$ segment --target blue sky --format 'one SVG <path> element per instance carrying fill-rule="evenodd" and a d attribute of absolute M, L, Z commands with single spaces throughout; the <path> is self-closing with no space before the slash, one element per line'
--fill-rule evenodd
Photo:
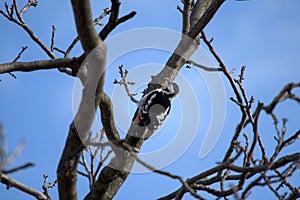
<path fill-rule="evenodd" d="M 242 65 L 247 66 L 244 84 L 248 95 L 267 104 L 286 83 L 299 81 L 300 68 L 298 60 L 299 54 L 300 16 L 298 12 L 300 2 L 296 0 L 280 1 L 265 0 L 265 1 L 252 0 L 243 2 L 235 1 L 226 1 L 205 30 L 208 37 L 214 37 L 214 45 L 229 69 L 235 68 L 239 70 Z M 6 74 L 0 76 L 0 110 L 0 122 L 4 125 L 10 152 L 22 138 L 26 141 L 26 148 L 11 167 L 30 161 L 36 163 L 35 167 L 13 174 L 13 177 L 37 189 L 41 189 L 44 173 L 48 174 L 51 182 L 56 176 L 56 168 L 67 136 L 69 125 L 73 118 L 73 97 L 74 79 L 58 72 L 57 70 L 26 73 L 16 73 L 17 80 Z M 199 159 L 199 153 L 213 116 L 212 93 L 211 88 L 216 88 L 209 83 L 208 75 L 193 69 L 183 69 L 178 80 L 182 90 L 179 97 L 175 99 L 171 113 L 160 133 L 145 143 L 143 153 L 154 152 L 168 144 L 180 133 L 178 122 L 189 124 L 192 130 L 184 129 L 192 140 L 187 142 L 187 147 L 181 156 L 164 169 L 187 178 L 213 166 L 222 159 L 222 154 L 228 145 L 237 121 L 240 116 L 238 109 L 229 99 L 233 94 L 226 80 L 222 78 L 225 90 L 219 89 L 226 94 L 226 114 L 223 129 L 213 149 L 203 158 Z M 135 106 L 126 99 L 124 91 L 111 83 L 118 75 L 117 66 L 121 64 L 131 71 L 130 79 L 139 83 L 132 89 L 138 92 L 142 91 L 144 85 L 148 80 L 133 75 L 137 73 L 148 77 L 159 70 L 171 53 L 167 50 L 147 48 L 126 53 L 110 62 L 108 68 L 105 89 L 113 98 L 116 115 L 123 113 L 131 116 Z M 65 49 L 76 35 L 70 1 L 39 1 L 39 6 L 26 11 L 24 18 L 40 39 L 50 47 L 51 25 L 56 25 L 56 34 L 55 43 L 58 48 Z M 133 10 L 137 11 L 135 18 L 121 25 L 107 38 L 107 42 L 112 41 L 117 35 L 129 30 L 143 29 L 147 27 L 162 28 L 173 34 L 181 30 L 181 15 L 175 8 L 181 1 L 170 1 L 148 0 L 146 1 L 124 1 L 121 6 L 121 14 L 125 14 Z M 131 174 L 115 198 L 117 199 L 154 199 L 177 189 L 180 185 L 177 181 L 152 173 Z M 0 63 L 11 62 L 23 46 L 29 46 L 19 61 L 32 61 L 38 59 L 47 59 L 46 54 L 39 49 L 20 28 L 0 16 L 0 53 Z M 279 118 L 285 117 L 289 118 L 287 135 L 299 129 L 300 107 L 294 102 L 285 102 L 275 110 Z M 272 148 L 275 143 L 273 139 L 274 130 L 271 119 L 264 114 L 259 128 L 266 147 Z M 1 185 L 0 194 L 5 199 L 33 199 L 14 189 L 8 191 Z M 95 17 L 110 4 L 92 0 L 93 10 Z M 80 199 L 87 191 L 88 183 L 84 178 L 80 178 L 78 183 Z M 249 199 L 255 199 L 257 194 L 274 199 L 271 193 L 258 188 Z M 285 153 L 299 152 L 299 141 L 286 150 Z M 213 66 L 213 62 L 205 57 L 194 57 L 198 61 Z M 191 94 L 197 105 L 186 107 L 186 104 L 192 104 L 192 99 L 184 97 L 191 88 Z M 117 122 L 121 135 L 126 131 L 126 124 L 121 121 Z M 192 108 L 199 116 L 182 114 L 188 108 Z M 110 53 L 128 46 L 122 43 L 118 46 L 113 45 Z M 81 55 L 80 44 L 73 51 L 72 56 Z M 51 189 L 52 199 L 57 199 L 56 189 Z M 0 0 L 0 8 L 4 10 L 4 1 Z M 139 35 L 149 42 L 150 36 Z M 119 99 L 112 95 L 119 94 L 124 96 Z M 137 69 L 146 69 L 138 73 Z M 27 1 L 20 1 L 20 6 Z M 148 73 L 149 65 L 153 66 Z M 300 183 L 294 178 L 298 186 Z"/>

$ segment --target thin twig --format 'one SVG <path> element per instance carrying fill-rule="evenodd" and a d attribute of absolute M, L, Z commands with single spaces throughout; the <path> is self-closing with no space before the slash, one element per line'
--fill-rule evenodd
<path fill-rule="evenodd" d="M 274 109 L 279 102 L 281 102 L 287 98 L 286 94 L 287 95 L 289 96 L 289 95 L 294 88 L 300 87 L 300 82 L 296 82 L 298 83 L 291 83 L 284 86 L 283 88 L 273 100 L 269 105 L 263 107 L 263 108 L 268 114 L 272 113 Z M 291 99 L 295 99 L 293 96 Z"/>
<path fill-rule="evenodd" d="M 64 55 L 66 54 L 66 52 L 56 47 L 53 47 L 53 51 L 54 50 Z"/>
<path fill-rule="evenodd" d="M 43 175 L 44 180 L 43 185 L 42 187 L 44 191 L 43 194 L 47 196 L 48 199 L 46 200 L 51 200 L 51 197 L 49 193 L 49 188 L 51 188 L 55 187 L 56 183 L 57 185 L 57 180 L 56 180 L 53 182 L 52 183 L 48 182 L 48 175 L 46 174 Z"/>
<path fill-rule="evenodd" d="M 16 0 L 13 0 L 13 3 L 10 10 L 8 8 L 8 4 L 5 5 L 7 5 L 6 8 L 7 14 L 6 14 L 1 10 L 0 9 L 0 14 L 1 14 L 5 17 L 10 21 L 16 24 L 21 27 L 38 46 L 52 59 L 56 58 L 55 57 L 55 56 L 46 46 L 35 34 L 29 27 L 26 23 L 22 17 L 22 14 L 26 11 L 28 7 L 24 6 L 25 10 L 23 8 L 23 13 L 20 12 L 18 8 L 18 6 Z M 14 13 L 17 17 L 16 18 L 14 17 Z"/>
<path fill-rule="evenodd" d="M 52 25 L 52 29 L 51 40 L 51 44 L 50 49 L 52 53 L 54 50 L 54 43 L 55 33 L 56 29 L 54 25 Z"/>
<path fill-rule="evenodd" d="M 79 41 L 79 37 L 77 36 L 76 36 L 69 46 L 65 52 L 64 56 L 65 58 L 69 57 L 70 54 L 72 50 Z M 104 10 L 103 8 L 103 11 L 98 17 L 94 19 L 94 25 L 99 24 L 99 20 L 100 21 L 106 16 L 110 13 L 110 9 L 109 8 L 105 8 Z"/>
<path fill-rule="evenodd" d="M 33 7 L 37 7 L 38 3 L 36 0 L 28 0 L 28 2 L 20 12 L 21 17 L 24 13 L 25 13 L 28 8 L 32 6 Z"/>
<path fill-rule="evenodd" d="M 77 172 L 78 174 L 83 176 L 89 178 L 89 175 L 79 170 L 77 170 Z"/>
<path fill-rule="evenodd" d="M 25 46 L 23 47 L 22 48 L 20 52 L 19 52 L 17 56 L 13 61 L 12 63 L 13 63 L 17 62 L 18 58 L 19 60 L 21 56 L 25 51 L 28 47 L 29 46 Z M 16 75 L 11 72 L 8 72 L 12 77 L 16 79 L 17 78 Z"/>
<path fill-rule="evenodd" d="M 106 16 L 110 13 L 110 9 L 109 8 L 105 8 L 105 10 L 104 8 L 102 14 L 98 16 L 98 17 L 94 19 L 94 23 L 95 25 L 100 23 L 98 22 L 100 21 Z"/>
<path fill-rule="evenodd" d="M 22 48 L 20 52 L 19 52 L 17 56 L 13 61 L 13 62 L 17 62 L 20 58 L 21 56 L 25 51 L 28 47 L 29 46 L 25 46 L 23 47 Z"/>
<path fill-rule="evenodd" d="M 27 163 L 23 165 L 16 167 L 12 169 L 6 170 L 2 170 L 2 173 L 7 174 L 16 172 L 20 170 L 26 169 L 27 168 L 35 166 L 34 165 L 34 163 L 30 163 L 32 162 L 28 163 Z"/>
<path fill-rule="evenodd" d="M 197 67 L 206 71 L 213 72 L 223 71 L 223 70 L 222 68 L 218 68 L 208 67 L 201 64 L 195 62 L 191 60 L 189 60 L 185 63 L 187 64 L 187 68 L 191 68 L 191 65 Z"/>
<path fill-rule="evenodd" d="M 130 96 L 131 101 L 135 102 L 133 103 L 138 103 L 139 101 L 133 97 L 137 94 L 136 93 L 132 93 L 130 90 L 129 85 L 134 85 L 135 83 L 136 82 L 131 82 L 127 80 L 128 71 L 127 70 L 123 71 L 123 65 L 122 65 L 120 66 L 119 67 L 119 72 L 121 77 L 121 81 L 120 79 L 119 81 L 115 79 L 116 80 L 112 83 L 116 84 L 123 85 L 128 96 L 129 98 Z"/>

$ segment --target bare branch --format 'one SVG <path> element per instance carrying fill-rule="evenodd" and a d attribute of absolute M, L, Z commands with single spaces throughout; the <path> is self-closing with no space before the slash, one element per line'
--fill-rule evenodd
<path fill-rule="evenodd" d="M 66 58 L 69 57 L 70 54 L 72 50 L 78 42 L 79 41 L 79 37 L 77 36 L 72 42 L 69 46 L 64 54 L 65 59 Z M 103 19 L 104 17 L 110 13 L 110 12 L 109 8 L 105 8 L 103 11 L 103 13 L 98 17 L 94 19 L 94 23 L 95 25 L 99 23 L 99 21 Z"/>
<path fill-rule="evenodd" d="M 62 50 L 56 47 L 53 47 L 53 52 L 55 50 L 56 51 L 64 55 L 65 55 L 65 52 Z"/>
<path fill-rule="evenodd" d="M 208 3 L 210 3 L 208 8 L 206 9 L 204 13 L 199 20 L 194 24 L 196 25 L 192 25 L 191 30 L 188 32 L 188 36 L 192 38 L 196 38 L 213 17 L 216 12 L 221 6 L 225 1 L 226 0 L 214 0 L 210 2 Z M 194 7 L 195 8 L 196 4 L 197 6 L 197 2 Z"/>
<path fill-rule="evenodd" d="M 120 5 L 121 4 L 119 0 L 111 0 L 111 9 L 109 21 L 104 27 L 99 34 L 100 38 L 103 40 L 107 39 L 106 38 L 113 29 L 120 24 L 132 18 L 136 15 L 136 12 L 134 11 L 128 14 L 123 16 L 120 18 L 118 18 L 119 13 L 119 9 Z"/>
<path fill-rule="evenodd" d="M 34 165 L 34 164 L 30 162 L 31 163 L 27 163 L 25 164 L 12 169 L 6 170 L 2 170 L 2 173 L 7 174 L 13 173 L 18 171 L 21 170 L 31 167 L 35 166 Z"/>
<path fill-rule="evenodd" d="M 19 11 L 18 6 L 16 0 L 13 0 L 13 3 L 10 10 L 8 9 L 8 5 L 6 4 L 5 3 L 6 7 L 7 14 L 6 14 L 1 10 L 0 9 L 0 14 L 1 14 L 5 17 L 10 21 L 16 24 L 22 28 L 37 45 L 52 59 L 56 58 L 55 57 L 55 56 L 46 46 L 35 34 L 29 27 L 26 23 L 22 17 L 22 14 L 31 6 L 32 6 L 36 5 L 34 0 L 32 3 L 28 2 L 28 4 L 23 8 L 21 12 Z M 16 19 L 14 16 L 14 12 L 17 17 Z"/>
<path fill-rule="evenodd" d="M 77 172 L 78 174 L 83 176 L 89 178 L 89 175 L 79 170 L 77 170 Z"/>
<path fill-rule="evenodd" d="M 106 93 L 102 92 L 101 97 L 100 106 L 101 118 L 105 133 L 109 141 L 110 141 L 113 143 L 120 140 L 120 137 L 115 125 L 114 121 L 114 117 L 112 103 L 109 97 Z"/>
<path fill-rule="evenodd" d="M 247 158 L 245 166 L 249 166 L 250 164 L 250 160 L 253 155 L 253 154 L 255 147 L 256 144 L 258 139 L 259 134 L 258 133 L 258 123 L 259 115 L 263 105 L 262 103 L 259 103 L 258 108 L 258 112 L 253 122 L 253 141 L 249 151 L 248 158 Z M 249 112 L 250 114 L 250 111 Z"/>
<path fill-rule="evenodd" d="M 25 46 L 21 48 L 23 49 L 18 53 L 17 57 L 13 60 L 13 62 L 17 62 L 20 58 L 21 56 L 25 51 L 28 47 L 29 46 Z"/>
<path fill-rule="evenodd" d="M 279 93 L 268 106 L 264 106 L 264 108 L 263 108 L 268 114 L 272 113 L 274 109 L 277 105 L 280 102 L 288 98 L 297 99 L 293 96 L 295 95 L 291 95 L 291 90 L 295 88 L 300 87 L 300 82 L 296 83 L 292 83 L 288 84 L 285 86 L 283 88 Z"/>
<path fill-rule="evenodd" d="M 193 66 L 197 67 L 206 71 L 213 72 L 223 71 L 223 70 L 222 68 L 218 68 L 208 67 L 201 64 L 195 62 L 191 60 L 188 60 L 186 63 L 188 64 L 187 68 L 191 68 L 190 64 Z"/>
<path fill-rule="evenodd" d="M 240 75 L 239 76 L 239 83 L 243 84 L 242 83 L 242 82 L 244 79 L 244 74 L 246 67 L 247 66 L 242 66 Z"/>
<path fill-rule="evenodd" d="M 53 183 L 49 183 L 48 180 L 48 175 L 46 174 L 43 175 L 44 181 L 43 185 L 42 187 L 44 191 L 43 194 L 46 195 L 48 200 L 51 200 L 51 195 L 50 197 L 49 190 L 47 189 L 52 188 L 57 184 L 57 180 L 56 179 Z"/>
<path fill-rule="evenodd" d="M 275 173 L 281 178 L 281 184 L 283 184 L 288 187 L 291 192 L 295 194 L 300 195 L 300 189 L 297 189 L 299 188 L 293 186 L 292 184 L 288 182 L 287 177 L 289 174 L 288 172 L 285 176 L 284 174 L 279 172 L 279 170 L 275 169 L 274 168 Z M 290 173 L 291 174 L 299 167 L 297 167 L 293 169 Z"/>
<path fill-rule="evenodd" d="M 210 51 L 219 64 L 219 65 L 222 69 L 224 74 L 230 83 L 231 86 L 234 91 L 234 92 L 239 103 L 241 104 L 243 103 L 242 98 L 237 87 L 236 88 L 235 82 L 231 75 L 231 74 L 228 70 L 228 69 L 225 64 L 220 57 L 216 52 L 210 41 L 207 39 L 205 34 L 202 30 L 201 35 L 203 40 L 208 47 Z M 242 109 L 243 110 L 242 112 L 244 113 L 244 110 Z"/>
<path fill-rule="evenodd" d="M 100 162 L 99 162 L 94 174 L 94 179 L 95 181 L 100 171 L 100 169 L 102 165 L 102 163 L 104 163 L 109 157 L 113 151 L 111 150 L 109 150 L 105 157 L 102 159 L 100 159 Z"/>
<path fill-rule="evenodd" d="M 84 166 L 86 172 L 89 174 L 91 173 L 91 171 L 88 165 L 88 163 L 85 156 L 85 150 L 82 150 L 81 152 L 81 156 L 82 162 L 79 161 L 80 164 Z"/>
<path fill-rule="evenodd" d="M 99 24 L 100 21 L 106 16 L 110 13 L 110 9 L 109 8 L 105 8 L 104 10 L 103 8 L 103 13 L 98 17 L 94 19 L 94 24 L 96 24 L 94 25 Z"/>
<path fill-rule="evenodd" d="M 179 12 L 182 13 L 183 13 L 183 10 L 182 9 L 178 4 L 177 7 L 176 7 Z"/>
<path fill-rule="evenodd" d="M 29 0 L 28 2 L 20 12 L 21 17 L 24 13 L 25 13 L 28 8 L 32 6 L 33 7 L 37 7 L 38 3 L 36 0 Z"/>
<path fill-rule="evenodd" d="M 138 103 L 138 100 L 133 97 L 137 94 L 136 93 L 132 93 L 130 90 L 129 85 L 133 85 L 136 83 L 134 82 L 127 81 L 127 80 L 126 76 L 127 77 L 128 72 L 126 69 L 123 73 L 123 65 L 119 66 L 119 71 L 121 78 L 121 80 L 117 81 L 115 78 L 114 84 L 124 85 L 125 90 L 128 96 L 129 98 L 130 96 L 131 101 L 135 103 Z"/>
<path fill-rule="evenodd" d="M 56 29 L 54 25 L 52 25 L 52 29 L 51 42 L 50 51 L 53 52 L 54 50 L 54 41 L 55 33 Z"/>
<path fill-rule="evenodd" d="M 93 25 L 92 14 L 90 10 L 90 3 L 89 1 L 85 2 L 82 2 L 78 0 L 72 0 L 72 4 L 74 13 L 78 35 L 85 53 L 87 54 L 95 48 L 101 41 L 102 40 L 98 37 Z"/>
<path fill-rule="evenodd" d="M 182 1 L 184 5 L 182 12 L 182 34 L 187 34 L 190 30 L 190 25 L 191 27 L 190 20 L 190 14 L 192 6 L 192 4 L 191 0 L 184 0 Z"/>
<path fill-rule="evenodd" d="M 283 157 L 279 159 L 271 165 L 268 163 L 260 165 L 253 167 L 242 167 L 228 163 L 222 163 L 195 176 L 186 180 L 187 184 L 192 185 L 194 189 L 202 190 L 206 191 L 218 197 L 228 196 L 243 188 L 239 186 L 235 186 L 228 190 L 222 191 L 210 188 L 205 186 L 222 180 L 222 177 L 216 176 L 218 177 L 210 177 L 210 176 L 219 172 L 225 169 L 229 169 L 235 172 L 242 173 L 241 175 L 237 175 L 237 177 L 229 176 L 224 180 L 240 180 L 242 177 L 247 179 L 251 177 L 255 174 L 263 172 L 269 169 L 273 170 L 282 167 L 291 162 L 298 162 L 300 159 L 300 153 L 295 154 L 289 155 Z M 160 198 L 160 200 L 173 199 L 176 195 L 182 191 L 182 188 L 177 190 L 164 197 Z M 252 183 L 252 187 L 245 190 L 249 190 L 258 183 Z M 199 183 L 202 179 L 207 179 L 202 182 L 204 183 Z M 248 175 L 244 175 L 244 173 L 250 173 Z M 257 181 L 262 179 L 260 177 Z"/>
<path fill-rule="evenodd" d="M 43 200 L 48 200 L 48 197 L 44 194 L 43 193 L 36 190 L 14 179 L 13 179 L 6 175 L 0 172 L 0 182 L 6 185 L 8 189 L 13 187 L 18 189 L 23 192 L 28 194 L 36 198 L 36 199 Z"/>
<path fill-rule="evenodd" d="M 234 145 L 246 123 L 247 119 L 247 115 L 249 116 L 249 111 L 247 112 L 243 103 L 242 94 L 241 96 L 240 92 L 235 83 L 235 81 L 225 64 L 220 57 L 216 52 L 210 41 L 207 39 L 205 34 L 202 30 L 201 35 L 204 42 L 208 47 L 210 51 L 219 64 L 223 72 L 223 73 L 228 80 L 233 90 L 237 100 L 233 99 L 235 98 L 229 98 L 232 100 L 238 104 L 236 105 L 239 105 L 242 115 L 240 122 L 237 126 L 235 132 L 235 133 L 231 141 L 230 146 L 227 151 L 223 159 L 223 162 L 226 162 L 230 157 L 234 149 Z M 245 93 L 244 95 L 244 99 L 246 97 Z"/>
<path fill-rule="evenodd" d="M 128 14 L 123 16 L 118 19 L 117 24 L 118 25 L 122 23 L 127 21 L 128 20 L 132 18 L 137 14 L 135 13 L 137 12 L 133 11 Z"/>
<path fill-rule="evenodd" d="M 70 126 L 70 127 L 67 140 L 57 169 L 58 189 L 60 196 L 62 196 L 66 199 L 77 199 L 77 190 L 76 186 L 77 176 L 77 168 L 79 160 L 80 154 L 80 152 L 84 147 L 77 131 L 74 120 Z"/>
<path fill-rule="evenodd" d="M 175 79 L 178 73 L 182 67 L 198 47 L 199 45 L 199 40 L 197 40 L 200 33 L 212 18 L 216 12 L 220 7 L 225 0 L 206 0 L 204 4 L 199 3 L 199 1 L 194 5 L 193 10 L 191 14 L 191 29 L 186 36 L 183 36 L 173 53 L 169 58 L 165 66 L 157 75 L 153 76 L 151 81 L 148 85 L 147 93 L 157 88 L 163 88 L 167 86 L 168 82 L 173 82 Z M 196 6 L 198 2 L 200 6 Z"/>
<path fill-rule="evenodd" d="M 96 109 L 99 105 L 103 88 L 106 63 L 106 47 L 102 40 L 98 36 L 94 27 L 90 5 L 90 1 L 80 0 L 72 0 L 72 5 L 78 34 L 87 59 L 89 62 L 81 67 L 78 76 L 82 82 L 84 87 L 82 94 L 82 99 L 77 113 L 70 127 L 69 134 L 64 150 L 59 163 L 57 171 L 59 195 L 60 199 L 70 199 L 77 200 L 77 189 L 76 185 L 77 179 L 77 168 L 80 156 L 80 152 L 84 147 L 84 146 L 78 134 L 83 138 L 87 138 L 91 126 L 95 117 Z"/>
<path fill-rule="evenodd" d="M 77 57 L 73 58 L 61 58 L 50 60 L 40 60 L 29 62 L 15 62 L 0 64 L 0 74 L 6 73 L 19 71 L 23 72 L 27 72 L 39 70 L 44 70 L 64 68 L 70 68 L 72 71 L 72 75 L 75 77 L 81 64 L 83 60 L 80 58 L 75 58 Z"/>
<path fill-rule="evenodd" d="M 14 59 L 12 63 L 14 63 L 19 59 L 20 59 L 21 56 L 25 51 L 28 47 L 26 46 L 24 47 L 22 47 L 22 49 L 18 54 L 16 58 Z M 8 72 L 12 77 L 16 79 L 17 78 L 16 75 L 11 72 Z"/>
<path fill-rule="evenodd" d="M 166 176 L 173 179 L 176 179 L 180 181 L 182 185 L 184 190 L 187 191 L 193 196 L 198 199 L 205 199 L 200 196 L 189 186 L 187 182 L 183 180 L 183 178 L 177 175 L 172 174 L 172 173 L 157 169 L 154 167 L 145 162 L 136 156 L 136 154 L 133 154 L 136 160 L 142 165 L 148 169 L 158 174 Z"/>
<path fill-rule="evenodd" d="M 77 36 L 72 42 L 69 46 L 64 54 L 65 56 L 64 55 L 65 58 L 69 57 L 70 54 L 72 50 L 78 42 L 79 41 L 79 37 Z"/>
<path fill-rule="evenodd" d="M 12 173 L 30 166 L 31 164 L 32 163 L 21 166 L 15 168 L 10 170 L 4 170 L 4 168 L 13 163 L 19 155 L 23 150 L 25 146 L 25 142 L 21 140 L 18 144 L 9 155 L 8 150 L 7 144 L 6 142 L 6 138 L 2 124 L 0 124 L 0 173 Z"/>

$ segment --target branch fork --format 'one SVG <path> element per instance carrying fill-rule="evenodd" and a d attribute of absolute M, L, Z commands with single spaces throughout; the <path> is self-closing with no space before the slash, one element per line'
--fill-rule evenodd
<path fill-rule="evenodd" d="M 129 98 L 130 96 L 131 101 L 135 103 L 138 103 L 138 100 L 133 97 L 137 95 L 137 93 L 134 93 L 130 91 L 129 85 L 133 85 L 137 83 L 133 82 L 127 80 L 128 70 L 123 71 L 123 65 L 120 65 L 119 67 L 119 71 L 121 78 L 121 80 L 118 80 L 114 79 L 116 80 L 112 83 L 115 84 L 123 85 L 128 96 Z"/>

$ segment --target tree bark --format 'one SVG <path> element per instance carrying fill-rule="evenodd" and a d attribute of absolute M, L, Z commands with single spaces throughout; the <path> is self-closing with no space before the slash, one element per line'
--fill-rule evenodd
<path fill-rule="evenodd" d="M 82 99 L 77 113 L 74 120 L 71 125 L 69 133 L 57 170 L 59 198 L 62 199 L 70 199 L 75 200 L 78 198 L 76 185 L 77 179 L 77 169 L 80 156 L 80 152 L 84 147 L 82 139 L 88 138 L 89 131 L 95 116 L 96 109 L 100 102 L 100 97 L 103 89 L 104 75 L 106 64 L 106 48 L 103 42 L 97 34 L 94 27 L 90 5 L 90 2 L 85 0 L 72 0 L 72 4 L 77 31 L 83 48 L 85 52 L 86 58 L 81 67 L 78 75 L 84 87 L 82 95 Z"/>
<path fill-rule="evenodd" d="M 199 43 L 195 39 L 212 18 L 218 9 L 225 0 L 206 0 L 203 6 L 199 0 L 198 5 L 194 10 L 192 15 L 193 17 L 191 23 L 198 27 L 192 27 L 191 31 L 188 33 L 188 37 L 184 36 L 178 45 L 173 54 L 169 59 L 163 69 L 158 75 L 154 76 L 148 86 L 148 92 L 162 86 L 166 86 L 168 81 L 172 82 L 176 77 L 179 71 L 186 61 L 193 53 L 197 48 Z M 100 199 L 105 200 L 113 198 L 128 176 L 135 160 L 131 153 L 121 150 L 119 154 L 114 157 L 106 167 L 102 170 L 100 175 L 93 188 L 85 198 L 85 200 Z M 135 150 L 139 151 L 144 141 L 142 138 L 139 142 L 133 144 L 131 141 L 131 136 L 136 127 L 132 124 L 131 125 L 126 136 L 125 143 Z M 189 37 L 191 33 L 195 34 L 196 30 L 198 34 L 193 37 Z"/>

